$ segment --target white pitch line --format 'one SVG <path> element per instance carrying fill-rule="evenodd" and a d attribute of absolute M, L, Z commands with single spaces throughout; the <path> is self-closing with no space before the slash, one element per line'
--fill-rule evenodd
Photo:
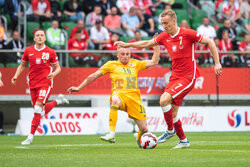
<path fill-rule="evenodd" d="M 214 150 L 206 149 L 208 150 L 204 149 L 194 149 L 190 148 L 186 150 L 195 151 L 210 152 L 225 152 L 240 153 L 250 153 L 250 151 L 244 150 Z"/>

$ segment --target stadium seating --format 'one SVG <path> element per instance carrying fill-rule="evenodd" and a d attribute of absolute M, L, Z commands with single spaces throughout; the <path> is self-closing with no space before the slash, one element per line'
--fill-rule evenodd
<path fill-rule="evenodd" d="M 69 66 L 72 67 L 78 67 L 79 65 L 75 63 L 74 59 L 72 58 L 74 57 L 69 56 Z"/>
<path fill-rule="evenodd" d="M 62 29 L 65 29 L 68 35 L 68 39 L 70 35 L 72 30 L 76 25 L 76 23 L 74 22 L 69 21 L 67 22 L 62 22 L 61 25 Z"/>
<path fill-rule="evenodd" d="M 175 0 L 176 3 L 178 3 L 182 4 L 183 8 L 183 9 L 187 10 L 188 8 L 188 4 L 186 0 Z"/>
<path fill-rule="evenodd" d="M 33 39 L 34 36 L 33 33 L 34 30 L 40 27 L 39 23 L 35 22 L 27 22 L 27 35 L 28 39 Z"/>
<path fill-rule="evenodd" d="M 187 10 L 183 9 L 178 9 L 180 10 L 175 10 L 177 17 L 177 24 L 178 24 L 184 19 L 188 21 L 188 24 L 190 22 L 190 18 L 188 16 Z"/>
<path fill-rule="evenodd" d="M 0 67 L 4 67 L 4 64 L 2 63 L 0 63 Z"/>
<path fill-rule="evenodd" d="M 51 27 L 52 23 L 53 22 L 43 22 L 42 25 L 43 29 L 46 30 Z"/>

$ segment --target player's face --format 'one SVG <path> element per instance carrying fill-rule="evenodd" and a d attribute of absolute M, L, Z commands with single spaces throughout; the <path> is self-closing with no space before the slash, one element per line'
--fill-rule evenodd
<path fill-rule="evenodd" d="M 34 40 L 36 44 L 44 44 L 46 40 L 45 34 L 44 31 L 38 30 L 40 31 L 35 32 Z"/>
<path fill-rule="evenodd" d="M 169 15 L 165 15 L 167 16 L 161 17 L 161 23 L 163 27 L 167 33 L 172 34 L 172 33 L 175 29 L 176 25 L 177 27 L 176 23 L 176 19 L 171 18 Z"/>
<path fill-rule="evenodd" d="M 117 56 L 120 62 L 125 65 L 126 64 L 129 62 L 131 56 L 130 49 L 131 48 L 120 48 L 117 54 Z"/>

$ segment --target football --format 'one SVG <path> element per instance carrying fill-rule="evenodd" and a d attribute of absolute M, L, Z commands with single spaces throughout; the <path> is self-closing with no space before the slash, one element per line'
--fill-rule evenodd
<path fill-rule="evenodd" d="M 149 132 L 148 133 L 144 133 L 141 137 L 140 144 L 143 149 L 152 149 L 156 147 L 157 143 L 157 139 L 155 135 Z"/>

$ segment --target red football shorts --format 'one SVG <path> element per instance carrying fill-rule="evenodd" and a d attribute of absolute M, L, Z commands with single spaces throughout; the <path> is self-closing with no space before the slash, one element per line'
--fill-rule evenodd
<path fill-rule="evenodd" d="M 174 79 L 170 80 L 165 89 L 165 92 L 169 93 L 172 96 L 173 100 L 172 104 L 177 106 L 181 106 L 183 98 L 192 90 L 195 84 L 195 79 L 193 80 L 182 78 L 180 79 Z"/>
<path fill-rule="evenodd" d="M 40 87 L 32 89 L 30 89 L 30 91 L 32 104 L 33 108 L 36 102 L 40 102 L 44 104 L 48 101 L 49 98 L 51 93 L 51 88 L 52 90 L 51 86 L 47 86 L 43 87 Z"/>

